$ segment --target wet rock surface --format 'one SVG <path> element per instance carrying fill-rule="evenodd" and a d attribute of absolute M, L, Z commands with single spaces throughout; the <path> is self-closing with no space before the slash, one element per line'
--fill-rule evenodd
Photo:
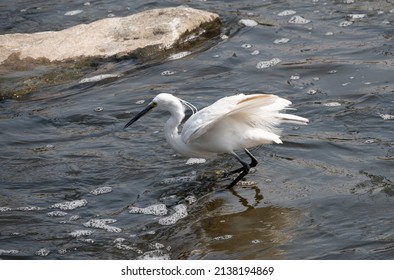
<path fill-rule="evenodd" d="M 218 32 L 220 19 L 217 14 L 191 8 L 179 6 L 180 7 L 147 10 L 127 17 L 111 18 L 102 19 L 89 24 L 81 24 L 59 31 L 50 31 L 27 34 L 21 33 L 0 35 L 0 63 L 10 58 L 26 59 L 27 58 L 48 62 L 71 60 L 77 60 L 84 57 L 108 57 L 115 56 L 120 57 L 127 56 L 135 52 L 142 53 L 149 53 L 168 50 L 175 47 L 183 47 L 214 32 Z"/>

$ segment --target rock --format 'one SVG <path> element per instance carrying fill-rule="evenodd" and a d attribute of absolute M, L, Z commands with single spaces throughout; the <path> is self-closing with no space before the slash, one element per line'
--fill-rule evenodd
<path fill-rule="evenodd" d="M 15 59 L 15 55 L 22 60 L 26 59 L 45 62 L 77 61 L 82 58 L 103 58 L 128 56 L 135 53 L 140 54 L 155 54 L 159 51 L 165 51 L 175 48 L 182 49 L 199 40 L 218 34 L 220 29 L 220 20 L 217 14 L 191 8 L 181 6 L 177 7 L 149 10 L 123 18 L 108 18 L 96 21 L 89 24 L 82 24 L 59 31 L 51 31 L 26 34 L 21 33 L 0 35 L 0 64 L 10 59 Z"/>

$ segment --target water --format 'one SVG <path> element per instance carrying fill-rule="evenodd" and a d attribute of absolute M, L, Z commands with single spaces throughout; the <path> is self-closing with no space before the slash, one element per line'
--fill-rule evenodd
<path fill-rule="evenodd" d="M 6 99 L 0 102 L 0 179 L 0 258 L 57 259 L 245 259 L 392 259 L 394 255 L 394 206 L 393 161 L 394 157 L 393 108 L 393 39 L 394 5 L 391 1 L 311 1 L 192 1 L 187 5 L 219 13 L 223 21 L 222 33 L 200 47 L 162 61 L 146 61 L 128 60 L 103 62 L 61 83 L 49 84 L 20 100 Z M 142 109 L 159 92 L 171 92 L 201 108 L 224 96 L 239 93 L 271 92 L 291 100 L 299 115 L 311 119 L 307 127 L 285 126 L 283 136 L 284 144 L 260 147 L 252 150 L 260 163 L 235 190 L 223 190 L 230 180 L 220 179 L 221 171 L 239 166 L 231 157 L 225 155 L 207 162 L 191 161 L 175 155 L 163 139 L 163 124 L 168 114 L 154 111 L 125 131 L 121 129 L 132 115 Z M 0 7 L 1 33 L 56 30 L 110 16 L 124 16 L 150 8 L 180 5 L 185 1 L 146 2 L 147 1 L 59 1 L 52 3 L 45 1 L 2 1 Z M 16 79 L 44 71 L 39 67 L 27 72 L 3 73 L 2 83 L 9 86 Z M 261 61 L 276 61 L 267 67 L 257 67 Z M 100 81 L 98 75 L 109 75 Z"/>

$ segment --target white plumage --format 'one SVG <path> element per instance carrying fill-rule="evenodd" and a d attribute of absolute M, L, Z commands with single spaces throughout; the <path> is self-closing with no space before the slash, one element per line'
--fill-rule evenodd
<path fill-rule="evenodd" d="M 241 94 L 222 98 L 211 105 L 199 111 L 191 104 L 168 93 L 160 93 L 149 104 L 147 108 L 138 114 L 126 124 L 125 129 L 154 107 L 168 111 L 172 114 L 165 125 L 165 137 L 170 146 L 179 154 L 189 157 L 207 158 L 223 153 L 232 153 L 244 167 L 229 173 L 243 172 L 231 183 L 230 188 L 234 185 L 248 173 L 250 167 L 255 166 L 257 162 L 247 149 L 259 145 L 273 143 L 281 144 L 279 124 L 284 123 L 307 124 L 308 119 L 291 114 L 279 112 L 291 105 L 290 101 L 271 94 L 253 94 L 249 95 Z M 183 129 L 179 135 L 178 128 L 185 116 L 185 105 L 193 111 L 193 115 L 183 124 Z M 247 164 L 234 152 L 243 148 L 252 160 L 251 164 Z"/>

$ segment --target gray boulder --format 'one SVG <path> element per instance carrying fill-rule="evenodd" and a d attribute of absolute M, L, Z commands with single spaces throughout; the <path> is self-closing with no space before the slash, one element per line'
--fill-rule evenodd
<path fill-rule="evenodd" d="M 84 58 L 102 58 L 127 56 L 134 53 L 145 54 L 167 51 L 174 48 L 183 48 L 194 41 L 209 37 L 218 34 L 220 27 L 220 20 L 217 14 L 182 6 L 177 7 L 149 10 L 122 18 L 108 18 L 96 21 L 89 24 L 82 24 L 59 31 L 51 31 L 26 34 L 21 33 L 0 35 L 0 64 L 10 59 L 31 59 L 45 62 L 74 61 Z"/>

